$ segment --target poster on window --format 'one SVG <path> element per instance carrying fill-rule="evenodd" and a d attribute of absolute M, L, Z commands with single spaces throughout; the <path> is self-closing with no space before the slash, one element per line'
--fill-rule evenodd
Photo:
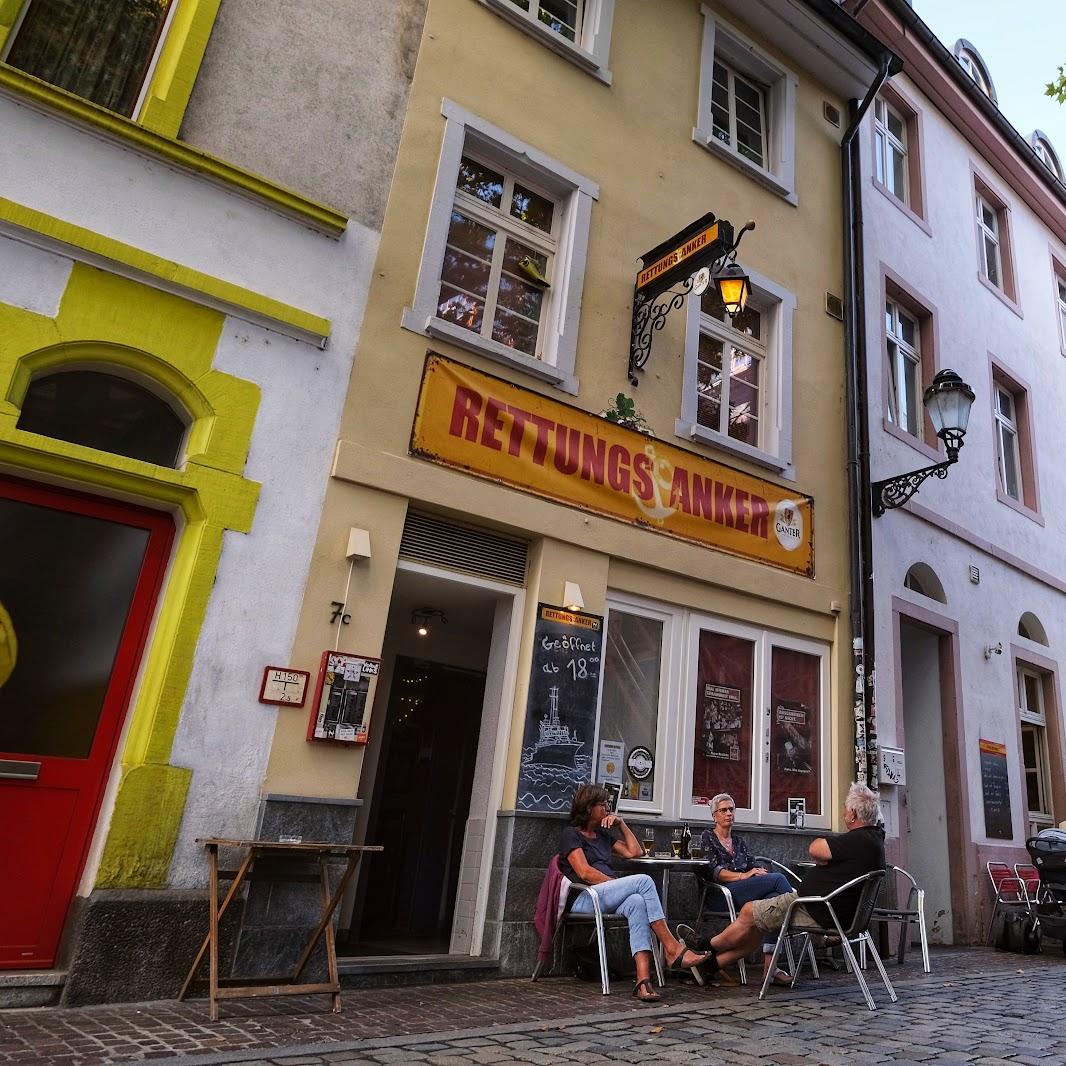
<path fill-rule="evenodd" d="M 805 814 L 820 814 L 820 739 L 819 722 L 821 659 L 817 656 L 776 647 L 772 652 L 769 749 L 770 810 L 784 812 L 794 809 L 798 800 L 804 801 Z"/>
<path fill-rule="evenodd" d="M 751 807 L 752 729 L 752 705 L 754 646 L 750 641 L 702 630 L 699 640 L 696 692 L 696 708 L 693 747 L 692 803 L 707 805 L 716 794 L 727 792 L 732 795 L 739 809 Z"/>

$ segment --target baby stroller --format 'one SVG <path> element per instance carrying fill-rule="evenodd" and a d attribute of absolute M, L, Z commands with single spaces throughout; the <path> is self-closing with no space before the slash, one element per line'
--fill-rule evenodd
<path fill-rule="evenodd" d="M 1026 846 L 1033 864 L 1039 872 L 1040 885 L 1033 911 L 1039 921 L 1041 937 L 1061 940 L 1066 954 L 1066 832 L 1059 830 L 1044 830 L 1038 836 L 1027 839 Z"/>

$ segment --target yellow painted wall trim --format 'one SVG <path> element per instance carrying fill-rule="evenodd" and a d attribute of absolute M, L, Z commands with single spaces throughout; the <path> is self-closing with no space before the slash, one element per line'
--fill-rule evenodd
<path fill-rule="evenodd" d="M 191 770 L 165 765 L 144 764 L 135 767 L 124 774 L 119 789 L 109 834 L 95 885 L 101 888 L 129 887 L 158 888 L 166 886 L 169 867 L 178 834 L 192 775 Z M 149 810 L 153 813 L 151 839 L 144 839 L 144 813 Z"/>
<path fill-rule="evenodd" d="M 146 127 L 166 136 L 177 136 L 220 5 L 220 0 L 178 0 L 168 31 L 164 40 L 138 121 Z"/>
<path fill-rule="evenodd" d="M 331 324 L 328 319 L 108 237 L 5 198 L 0 198 L 0 222 L 46 238 L 50 249 L 96 265 L 118 270 L 123 268 L 134 273 L 135 279 L 157 285 L 200 303 L 208 301 L 208 306 L 267 326 L 322 346 L 329 337 Z"/>
<path fill-rule="evenodd" d="M 258 386 L 212 368 L 224 321 L 222 313 L 150 286 L 76 262 L 54 319 L 0 303 L 0 465 L 6 472 L 141 503 L 175 515 L 177 533 L 133 704 L 128 709 L 129 727 L 120 755 L 122 775 L 107 833 L 98 883 L 112 887 L 151 887 L 165 884 L 191 777 L 190 770 L 168 765 L 226 531 L 250 532 L 260 486 L 243 475 L 260 397 Z M 127 368 L 155 381 L 183 405 L 193 419 L 189 439 L 199 449 L 176 470 L 18 429 L 19 409 L 33 373 L 86 362 Z"/>
<path fill-rule="evenodd" d="M 89 126 L 99 132 L 165 160 L 170 164 L 203 176 L 250 197 L 331 237 L 341 237 L 347 226 L 348 218 L 336 210 L 177 140 L 173 136 L 158 132 L 0 62 L 0 90 Z"/>

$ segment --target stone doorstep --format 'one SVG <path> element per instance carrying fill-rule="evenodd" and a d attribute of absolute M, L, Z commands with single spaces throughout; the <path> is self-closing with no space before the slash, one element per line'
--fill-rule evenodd
<path fill-rule="evenodd" d="M 67 970 L 0 970 L 0 1010 L 48 1007 L 53 1007 L 58 1004 L 67 978 Z"/>
<path fill-rule="evenodd" d="M 10 987 L 45 986 L 61 987 L 66 983 L 67 971 L 63 970 L 0 970 L 0 990 Z"/>
<path fill-rule="evenodd" d="M 404 955 L 398 956 L 338 957 L 338 970 L 341 975 L 394 973 L 399 972 L 421 972 L 429 970 L 483 970 L 494 976 L 499 969 L 499 960 L 495 958 L 477 957 L 466 955 Z"/>

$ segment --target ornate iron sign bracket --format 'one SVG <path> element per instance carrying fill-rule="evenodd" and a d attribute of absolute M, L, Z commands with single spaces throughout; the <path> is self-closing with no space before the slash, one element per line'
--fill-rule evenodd
<path fill-rule="evenodd" d="M 875 482 L 871 485 L 872 505 L 872 512 L 875 517 L 881 517 L 887 510 L 901 507 L 916 494 L 924 482 L 931 477 L 945 479 L 951 466 L 956 463 L 963 443 L 964 430 L 951 429 L 942 431 L 941 438 L 945 442 L 947 457 L 946 461 L 887 479 Z"/>

